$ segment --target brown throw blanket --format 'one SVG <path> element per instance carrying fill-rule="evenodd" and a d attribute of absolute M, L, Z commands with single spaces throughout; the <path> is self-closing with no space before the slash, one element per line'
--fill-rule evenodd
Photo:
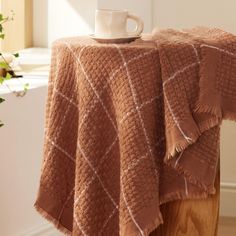
<path fill-rule="evenodd" d="M 168 30 L 154 33 L 150 41 L 137 41 L 128 45 L 101 45 L 86 38 L 63 39 L 54 42 L 46 114 L 46 126 L 44 156 L 39 192 L 35 206 L 38 211 L 55 224 L 57 228 L 70 235 L 109 236 L 147 236 L 163 221 L 159 206 L 163 203 L 178 199 L 206 198 L 210 194 L 215 194 L 214 184 L 219 158 L 219 125 L 223 119 L 236 119 L 236 36 L 217 29 L 198 28 L 184 31 Z"/>

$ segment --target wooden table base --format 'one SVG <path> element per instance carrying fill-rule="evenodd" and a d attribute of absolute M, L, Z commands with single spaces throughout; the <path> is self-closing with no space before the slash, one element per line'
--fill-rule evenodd
<path fill-rule="evenodd" d="M 159 228 L 149 235 L 152 236 L 216 236 L 218 227 L 219 206 L 220 194 L 220 171 L 219 171 L 215 181 L 216 191 L 216 195 L 211 195 L 208 199 L 202 200 L 193 200 L 175 201 L 164 204 L 161 207 L 161 211 L 163 215 L 164 223 Z"/>

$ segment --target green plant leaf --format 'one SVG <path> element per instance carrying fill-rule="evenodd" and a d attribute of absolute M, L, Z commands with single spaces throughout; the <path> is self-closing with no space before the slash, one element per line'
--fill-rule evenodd
<path fill-rule="evenodd" d="M 0 83 L 1 85 L 4 81 L 4 78 L 2 77 L 0 77 Z"/>
<path fill-rule="evenodd" d="M 6 80 L 10 80 L 12 77 L 13 76 L 9 73 L 7 73 L 5 79 Z"/>
<path fill-rule="evenodd" d="M 7 17 L 4 17 L 0 12 L 0 39 L 4 39 L 5 35 L 3 32 L 4 28 L 3 30 L 3 24 L 8 21 L 13 20 L 14 12 L 12 11 L 11 10 L 12 16 L 11 18 Z M 0 53 L 0 58 L 1 56 L 3 60 L 3 62 L 0 62 L 0 68 L 1 68 L 6 70 L 10 68 L 9 64 L 5 61 L 3 56 L 2 55 L 2 53 Z M 8 80 L 12 78 L 12 75 L 9 73 L 7 73 L 5 77 L 1 76 L 0 77 L 0 85 L 6 80 Z M 0 103 L 4 102 L 6 100 L 0 97 Z M 4 124 L 1 121 L 0 119 L 0 126 L 1 128 Z M 12 54 L 16 57 L 20 56 L 19 55 L 17 52 L 16 54 Z M 25 89 L 27 89 L 27 86 L 25 86 Z"/>
<path fill-rule="evenodd" d="M 27 84 L 24 84 L 24 91 L 26 92 L 27 91 L 29 87 L 29 83 L 25 83 Z"/>
<path fill-rule="evenodd" d="M 19 53 L 14 53 L 16 54 L 12 54 L 17 58 L 19 57 Z"/>
<path fill-rule="evenodd" d="M 8 63 L 4 62 L 0 62 L 0 68 L 6 69 L 10 68 L 9 67 Z"/>
<path fill-rule="evenodd" d="M 0 97 L 0 103 L 4 102 L 6 100 Z"/>

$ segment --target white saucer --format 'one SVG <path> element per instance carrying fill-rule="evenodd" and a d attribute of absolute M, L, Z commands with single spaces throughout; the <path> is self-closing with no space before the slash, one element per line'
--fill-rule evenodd
<path fill-rule="evenodd" d="M 141 35 L 137 36 L 128 36 L 120 38 L 104 38 L 97 36 L 93 34 L 90 34 L 89 37 L 100 43 L 129 43 L 137 39 L 141 38 Z"/>

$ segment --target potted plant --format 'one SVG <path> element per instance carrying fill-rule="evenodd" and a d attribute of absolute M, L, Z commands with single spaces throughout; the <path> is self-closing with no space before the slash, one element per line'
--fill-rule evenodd
<path fill-rule="evenodd" d="M 15 74 L 10 64 L 14 59 L 15 58 L 19 57 L 19 54 L 17 53 L 13 54 L 5 53 L 0 52 L 0 86 L 7 80 L 11 80 L 9 79 L 20 77 L 16 75 Z M 4 17 L 3 14 L 0 13 L 0 40 L 3 40 L 5 36 L 4 31 L 4 24 L 8 22 L 13 20 L 13 17 L 14 15 L 12 11 L 12 16 L 10 17 Z M 25 83 L 23 92 L 17 92 L 13 91 L 11 92 L 15 92 L 17 96 L 24 96 L 27 90 L 28 84 L 26 84 Z M 5 101 L 1 96 L 0 99 L 0 103 L 4 102 Z M 0 119 L 0 127 L 4 125 L 3 124 Z"/>

